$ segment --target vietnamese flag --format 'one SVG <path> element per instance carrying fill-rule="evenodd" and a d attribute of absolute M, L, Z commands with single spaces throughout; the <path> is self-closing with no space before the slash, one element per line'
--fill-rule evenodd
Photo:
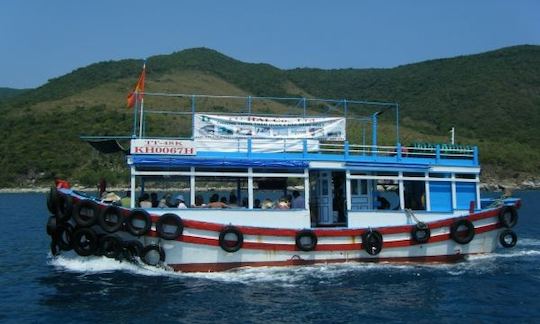
<path fill-rule="evenodd" d="M 135 105 L 135 101 L 143 97 L 144 89 L 145 76 L 145 72 L 146 64 L 143 64 L 143 69 L 134 89 L 131 93 L 128 94 L 127 99 L 127 108 L 131 108 Z"/>

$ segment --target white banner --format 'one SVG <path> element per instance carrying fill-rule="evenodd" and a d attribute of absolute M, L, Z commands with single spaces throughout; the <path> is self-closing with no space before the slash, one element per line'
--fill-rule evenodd
<path fill-rule="evenodd" d="M 343 141 L 346 139 L 346 125 L 345 118 L 315 118 L 281 117 L 245 116 L 211 115 L 210 114 L 195 114 L 195 118 L 194 129 L 196 138 L 256 138 L 309 139 Z"/>
<path fill-rule="evenodd" d="M 174 155 L 196 155 L 196 148 L 193 141 L 183 140 L 176 140 L 154 139 L 131 139 L 130 154 L 151 154 Z"/>
<path fill-rule="evenodd" d="M 251 139 L 251 152 L 264 153 L 293 152 L 302 152 L 304 149 L 304 139 Z M 216 139 L 206 138 L 199 138 L 195 140 L 197 148 L 200 151 L 238 152 L 248 152 L 248 139 L 219 139 L 219 145 L 216 145 Z M 315 152 L 319 150 L 320 146 L 318 140 L 308 139 L 305 144 L 307 152 Z"/>

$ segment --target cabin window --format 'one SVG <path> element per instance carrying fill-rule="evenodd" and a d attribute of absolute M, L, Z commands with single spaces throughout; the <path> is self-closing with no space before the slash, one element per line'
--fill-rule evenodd
<path fill-rule="evenodd" d="M 142 191 L 136 196 L 135 207 L 143 207 L 150 208 L 150 205 L 141 204 L 142 201 L 146 201 L 150 203 L 152 208 L 163 207 L 176 207 L 178 204 L 177 198 L 180 194 L 183 196 L 185 205 L 188 206 L 191 204 L 190 195 L 190 179 L 186 176 L 176 176 L 162 177 L 146 176 L 140 178 Z"/>
<path fill-rule="evenodd" d="M 415 172 L 404 172 L 403 175 L 405 177 L 412 177 L 423 178 L 425 177 L 425 173 Z"/>
<path fill-rule="evenodd" d="M 456 173 L 455 175 L 456 179 L 476 179 L 476 174 L 462 174 Z"/>
<path fill-rule="evenodd" d="M 351 194 L 353 195 L 357 195 L 359 194 L 358 185 L 358 181 L 357 179 L 353 179 L 352 181 L 351 179 Z"/>
<path fill-rule="evenodd" d="M 221 177 L 199 176 L 195 178 L 196 188 L 196 192 L 195 197 L 197 202 L 195 207 L 200 207 L 201 203 L 204 205 L 217 201 L 221 202 L 232 208 L 247 208 L 248 199 L 247 184 L 247 178 L 239 177 Z"/>
<path fill-rule="evenodd" d="M 374 194 L 374 209 L 397 210 L 400 208 L 399 187 L 397 180 L 384 179 L 378 179 L 376 182 L 376 191 Z"/>
<path fill-rule="evenodd" d="M 278 177 L 254 177 L 253 204 L 254 208 L 271 209 L 305 209 L 304 179 L 296 177 Z M 296 198 L 295 192 L 299 193 Z"/>
<path fill-rule="evenodd" d="M 426 210 L 425 191 L 425 181 L 403 181 L 404 189 L 404 194 L 405 208 L 416 210 Z"/>
<path fill-rule="evenodd" d="M 450 174 L 446 173 L 429 173 L 429 177 L 432 178 L 450 178 Z"/>
<path fill-rule="evenodd" d="M 353 179 L 351 181 L 351 195 L 355 196 L 358 195 L 367 195 L 367 180 Z"/>

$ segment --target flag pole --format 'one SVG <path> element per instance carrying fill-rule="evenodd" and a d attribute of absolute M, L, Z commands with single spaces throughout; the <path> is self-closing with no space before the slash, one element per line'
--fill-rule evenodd
<path fill-rule="evenodd" d="M 133 116 L 133 132 L 132 137 L 135 138 L 137 137 L 137 126 L 138 122 L 137 118 L 138 112 L 138 106 L 137 102 L 138 100 L 136 98 L 136 103 L 133 110 L 134 110 Z"/>
<path fill-rule="evenodd" d="M 140 101 L 140 117 L 139 126 L 140 124 L 139 131 L 139 137 L 142 138 L 143 136 L 143 123 L 144 105 L 144 97 L 142 97 Z M 138 94 L 137 95 L 138 97 Z"/>

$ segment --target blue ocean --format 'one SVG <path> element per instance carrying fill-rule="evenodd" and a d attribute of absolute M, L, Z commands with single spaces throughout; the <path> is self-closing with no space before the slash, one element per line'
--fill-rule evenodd
<path fill-rule="evenodd" d="M 163 322 L 198 323 L 215 322 L 226 323 L 307 322 L 311 323 L 348 322 L 418 322 L 422 323 L 503 322 L 537 322 L 540 314 L 540 191 L 523 191 L 515 194 L 523 199 L 519 222 L 515 229 L 519 237 L 518 245 L 512 249 L 499 249 L 494 254 L 472 257 L 463 262 L 453 264 L 409 265 L 377 264 L 346 264 L 280 268 L 250 268 L 220 273 L 172 273 L 165 270 L 126 263 L 100 257 L 84 258 L 72 255 L 52 257 L 49 252 L 49 238 L 44 230 L 48 215 L 45 203 L 45 194 L 0 194 L 0 218 L 4 226 L 4 234 L 0 236 L 0 323 L 31 323 L 95 323 L 103 322 L 136 323 Z"/>

